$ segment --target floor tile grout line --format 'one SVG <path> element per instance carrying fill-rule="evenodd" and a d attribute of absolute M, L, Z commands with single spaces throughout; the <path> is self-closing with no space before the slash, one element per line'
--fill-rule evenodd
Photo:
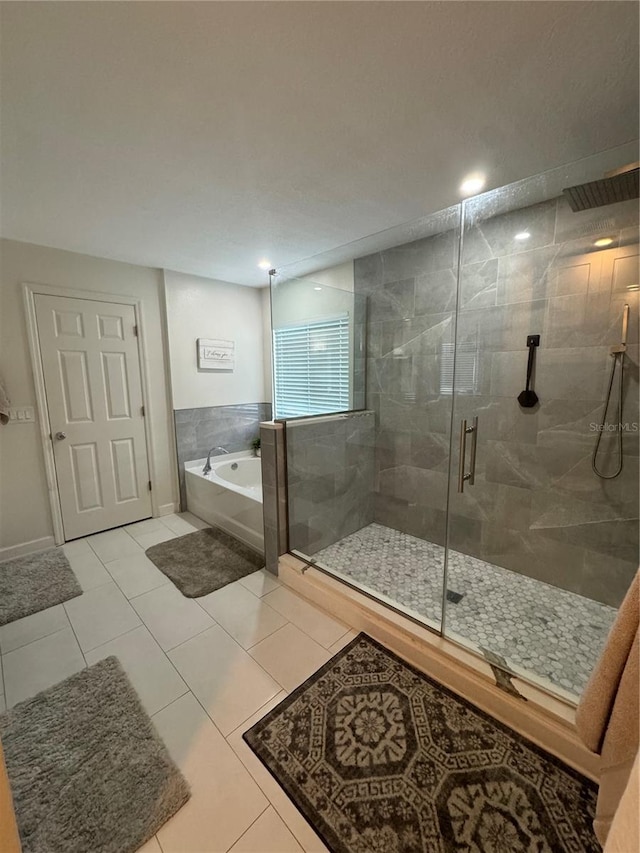
<path fill-rule="evenodd" d="M 85 664 L 86 668 L 88 665 L 86 658 L 84 649 L 83 649 L 76 632 L 68 612 L 65 605 L 67 603 L 62 603 L 71 629 Z"/>
<path fill-rule="evenodd" d="M 285 619 L 285 623 L 279 626 L 270 632 L 247 648 L 243 647 L 248 653 L 258 645 L 262 642 L 270 637 L 272 637 L 275 633 L 283 628 L 288 624 L 293 624 Z M 277 614 L 284 618 L 286 618 L 281 614 Z"/>
<path fill-rule="evenodd" d="M 285 584 L 281 584 L 281 587 L 312 608 L 317 610 L 324 616 L 326 616 L 335 622 L 341 625 L 347 624 L 337 619 L 328 613 L 310 602 Z M 326 646 L 314 637 L 306 630 L 292 621 L 291 619 L 271 604 L 270 605 L 273 609 L 285 618 L 289 622 L 297 627 L 308 637 L 328 652 L 330 646 Z M 331 645 L 339 640 L 350 630 L 354 630 L 354 626 L 348 626 L 345 631 L 330 644 Z M 278 590 L 273 590 L 265 595 L 262 600 L 271 594 Z"/>
<path fill-rule="evenodd" d="M 186 693 L 167 704 L 164 708 L 150 716 L 153 723 L 153 719 L 157 714 L 169 707 L 186 696 L 190 694 L 202 710 L 206 717 L 210 722 L 228 747 L 243 767 L 255 786 L 260 792 L 270 806 L 271 805 L 277 812 L 277 810 L 268 795 L 253 775 L 250 770 L 229 742 L 228 739 L 236 730 L 246 722 L 246 720 L 226 736 L 224 734 L 213 719 L 196 694 L 190 689 Z M 288 826 L 283 817 L 279 815 L 294 837 L 298 840 L 292 828 Z M 252 716 L 257 713 L 271 701 L 271 698 L 259 708 Z M 261 813 L 262 815 L 269 806 L 266 806 Z M 239 836 L 234 843 L 235 844 L 242 836 Z M 154 724 L 154 727 L 159 734 L 157 726 Z M 165 748 L 168 748 L 165 742 Z M 250 719 L 251 717 L 246 718 Z"/>
<path fill-rule="evenodd" d="M 160 708 L 156 710 L 152 713 L 146 712 L 150 719 L 157 714 L 163 711 L 176 701 L 185 697 L 190 694 L 194 695 L 192 690 L 185 684 L 187 688 L 184 693 L 182 693 L 178 696 L 168 702 Z"/>
<path fill-rule="evenodd" d="M 214 622 L 214 626 L 210 626 L 192 637 L 184 641 L 176 646 L 164 651 L 168 657 L 168 652 L 172 651 L 189 642 L 199 636 L 205 633 L 213 627 L 219 627 L 238 647 L 241 651 L 250 656 L 253 661 L 263 672 L 267 677 L 271 679 L 280 686 L 283 691 L 287 689 L 273 676 L 251 655 L 249 650 L 244 648 L 221 624 L 217 622 L 213 616 L 204 611 Z M 290 624 L 287 620 L 284 625 L 280 626 L 274 633 Z"/>
<path fill-rule="evenodd" d="M 236 751 L 230 742 L 229 745 L 255 783 L 264 795 L 303 851 L 306 851 L 304 839 L 297 834 L 294 827 L 290 825 L 285 815 L 281 813 L 276 803 L 270 799 L 268 793 L 252 773 L 248 764 L 243 761 L 242 756 Z M 307 826 L 318 838 L 321 841 L 315 830 L 304 815 L 275 778 L 270 776 L 268 781 L 273 781 L 280 789 L 283 795 L 301 819 Z M 260 763 L 260 760 L 241 736 L 242 741 L 246 746 L 252 756 Z M 229 737 L 237 731 L 236 729 Z"/>
<path fill-rule="evenodd" d="M 233 729 L 225 738 L 227 740 L 236 734 L 238 730 L 245 726 L 248 721 L 259 713 L 276 698 L 272 697 L 265 702 L 255 711 Z M 283 701 L 290 694 L 284 687 L 280 692 L 280 693 L 284 692 L 285 694 L 281 701 Z"/>
<path fill-rule="evenodd" d="M 140 615 L 143 624 L 152 635 L 164 653 L 168 656 L 169 652 L 173 652 L 181 646 L 200 636 L 215 627 L 223 627 L 218 625 L 212 617 L 208 617 L 213 620 L 215 624 L 208 627 L 198 632 L 192 636 L 184 640 L 168 649 L 163 648 L 150 627 L 147 624 Z"/>
<path fill-rule="evenodd" d="M 112 580 L 120 590 L 125 598 L 130 604 L 133 599 L 146 594 L 166 585 L 172 581 L 165 575 L 166 581 L 158 586 L 137 594 L 136 596 L 129 597 L 113 575 L 111 573 L 108 567 L 108 563 L 115 562 L 128 557 L 139 556 L 137 555 L 125 555 L 125 557 L 117 558 L 114 560 L 106 562 L 100 561 Z"/>
<path fill-rule="evenodd" d="M 270 800 L 266 797 L 268 805 L 261 811 L 251 823 L 235 840 L 228 848 L 227 846 L 225 853 L 229 853 L 232 849 L 246 834 L 265 813 L 272 805 Z"/>
<path fill-rule="evenodd" d="M 4 659 L 9 655 L 26 648 L 36 643 L 50 638 L 69 629 L 72 626 L 68 625 L 42 637 L 37 638 L 29 642 L 10 650 L 10 651 L 1 653 L 1 657 Z M 3 668 L 3 683 L 4 681 L 4 666 Z"/>

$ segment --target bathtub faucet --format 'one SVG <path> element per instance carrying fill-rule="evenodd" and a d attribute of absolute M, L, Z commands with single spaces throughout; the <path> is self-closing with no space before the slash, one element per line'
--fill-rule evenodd
<path fill-rule="evenodd" d="M 210 462 L 211 454 L 215 452 L 219 452 L 222 454 L 229 454 L 229 451 L 222 447 L 215 447 L 210 449 L 209 453 L 208 453 L 206 462 L 202 472 L 202 474 L 206 476 L 212 470 Z"/>

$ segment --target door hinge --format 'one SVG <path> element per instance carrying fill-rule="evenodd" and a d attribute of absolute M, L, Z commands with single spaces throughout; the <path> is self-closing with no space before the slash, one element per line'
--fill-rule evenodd
<path fill-rule="evenodd" d="M 141 406 L 141 413 L 142 417 L 145 417 L 145 408 L 144 406 L 145 405 Z"/>
<path fill-rule="evenodd" d="M 148 490 L 151 491 L 152 491 L 152 483 L 150 479 L 148 482 Z"/>
<path fill-rule="evenodd" d="M 138 326 L 136 323 L 133 328 L 133 333 L 135 337 L 138 337 Z"/>

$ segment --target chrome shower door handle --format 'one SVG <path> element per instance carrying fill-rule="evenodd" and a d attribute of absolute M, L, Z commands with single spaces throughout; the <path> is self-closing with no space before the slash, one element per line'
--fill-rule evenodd
<path fill-rule="evenodd" d="M 478 419 L 476 415 L 473 420 L 473 425 L 469 427 L 466 419 L 461 420 L 460 433 L 459 462 L 458 477 L 458 492 L 463 494 L 465 481 L 473 486 L 475 479 L 475 475 L 477 444 L 477 437 Z M 466 458 L 466 440 L 467 434 L 472 434 L 471 457 L 471 464 L 469 473 L 464 473 Z"/>
<path fill-rule="evenodd" d="M 465 477 L 464 472 L 466 452 L 467 419 L 462 419 L 460 427 L 459 454 L 458 483 L 458 492 L 461 493 L 464 491 L 464 487 Z"/>
<path fill-rule="evenodd" d="M 470 486 L 474 485 L 475 479 L 476 460 L 477 448 L 478 422 L 478 418 L 476 415 L 473 419 L 473 424 L 469 431 L 472 435 L 471 451 L 470 456 L 470 468 L 468 476 L 468 482 Z"/>

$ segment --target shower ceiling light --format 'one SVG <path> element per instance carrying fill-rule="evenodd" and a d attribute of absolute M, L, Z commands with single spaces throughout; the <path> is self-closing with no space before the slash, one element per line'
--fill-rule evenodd
<path fill-rule="evenodd" d="M 470 175 L 469 175 L 464 179 L 459 188 L 461 194 L 466 196 L 473 195 L 480 192 L 483 188 L 485 186 L 486 180 L 485 176 L 479 173 L 475 173 Z"/>
<path fill-rule="evenodd" d="M 313 288 L 315 289 L 313 290 L 317 291 L 321 291 L 323 289 L 319 286 L 317 286 Z"/>
<path fill-rule="evenodd" d="M 613 238 L 606 237 L 608 238 L 601 238 L 595 241 L 593 245 L 596 247 L 605 247 L 611 245 L 613 242 Z"/>
<path fill-rule="evenodd" d="M 530 232 L 527 231 L 523 231 L 516 234 L 515 233 L 514 239 L 518 241 L 523 241 L 528 240 L 531 236 Z"/>
<path fill-rule="evenodd" d="M 259 261 L 258 266 L 261 270 L 265 270 L 266 271 L 272 268 L 272 265 L 270 261 L 266 259 L 263 259 Z"/>

